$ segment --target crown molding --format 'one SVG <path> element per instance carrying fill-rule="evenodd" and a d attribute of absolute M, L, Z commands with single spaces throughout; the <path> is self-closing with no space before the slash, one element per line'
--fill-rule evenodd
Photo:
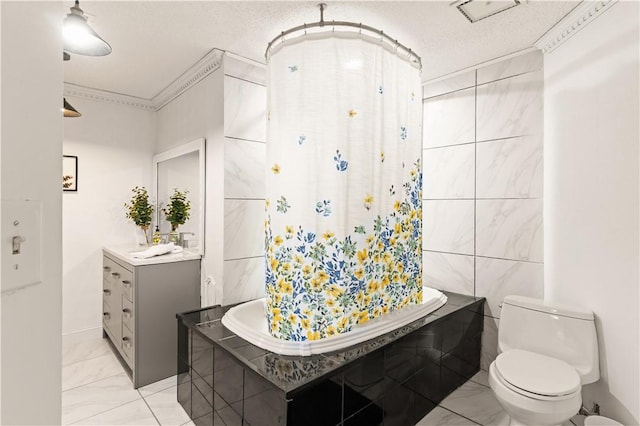
<path fill-rule="evenodd" d="M 211 51 L 151 99 L 146 99 L 128 95 L 81 86 L 70 83 L 64 83 L 64 95 L 67 96 L 77 97 L 129 106 L 149 111 L 157 111 L 210 74 L 220 68 L 224 52 L 217 49 L 212 49 Z"/>
<path fill-rule="evenodd" d="M 580 30 L 584 28 L 598 16 L 619 0 L 610 0 L 588 1 L 584 0 L 553 27 L 533 44 L 537 47 L 545 54 L 549 53 L 553 51 Z"/>
<path fill-rule="evenodd" d="M 113 103 L 133 107 L 144 110 L 151 111 L 155 110 L 151 100 L 113 92 L 81 86 L 65 82 L 63 92 L 65 97 L 68 96 L 83 98 L 98 101 Z"/>
<path fill-rule="evenodd" d="M 156 111 L 160 109 L 210 74 L 220 68 L 224 52 L 214 48 L 195 64 L 191 67 L 164 89 L 154 96 L 152 100 L 153 105 Z"/>

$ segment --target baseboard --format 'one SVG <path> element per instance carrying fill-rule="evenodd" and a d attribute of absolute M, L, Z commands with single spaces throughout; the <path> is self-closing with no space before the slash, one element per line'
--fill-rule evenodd
<path fill-rule="evenodd" d="M 97 327 L 81 330 L 65 333 L 62 334 L 62 343 L 65 344 L 74 343 L 82 341 L 90 340 L 98 338 L 102 338 L 102 327 Z"/>

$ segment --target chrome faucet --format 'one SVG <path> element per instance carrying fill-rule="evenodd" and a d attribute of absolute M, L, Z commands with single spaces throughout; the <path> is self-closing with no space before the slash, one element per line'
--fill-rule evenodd
<path fill-rule="evenodd" d="M 187 235 L 196 235 L 192 232 L 180 232 L 179 234 L 179 238 L 178 243 L 181 247 L 186 248 L 188 248 L 188 240 L 185 240 L 184 236 Z"/>

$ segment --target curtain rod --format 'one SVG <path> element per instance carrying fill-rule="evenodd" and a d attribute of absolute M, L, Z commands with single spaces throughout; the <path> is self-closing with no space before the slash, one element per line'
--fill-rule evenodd
<path fill-rule="evenodd" d="M 360 23 L 356 23 L 345 21 L 324 21 L 323 16 L 324 8 L 327 6 L 323 4 L 319 4 L 321 15 L 320 21 L 308 24 L 304 24 L 294 27 L 282 32 L 268 43 L 265 53 L 265 58 L 268 60 L 269 53 L 280 40 L 283 44 L 287 35 L 304 30 L 306 35 L 306 30 L 312 28 L 330 26 L 334 28 L 337 26 L 354 28 L 371 32 L 381 39 L 391 43 L 396 50 L 399 48 L 405 51 L 410 58 L 419 65 L 420 69 L 422 67 L 421 58 L 409 48 L 386 34 L 382 31 L 370 26 Z"/>

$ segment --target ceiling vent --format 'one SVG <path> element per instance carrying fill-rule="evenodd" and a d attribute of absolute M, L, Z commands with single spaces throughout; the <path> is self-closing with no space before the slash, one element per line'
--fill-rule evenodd
<path fill-rule="evenodd" d="M 454 6 L 472 23 L 492 16 L 521 4 L 520 0 L 499 0 L 495 1 L 477 0 L 457 0 L 449 5 Z"/>

